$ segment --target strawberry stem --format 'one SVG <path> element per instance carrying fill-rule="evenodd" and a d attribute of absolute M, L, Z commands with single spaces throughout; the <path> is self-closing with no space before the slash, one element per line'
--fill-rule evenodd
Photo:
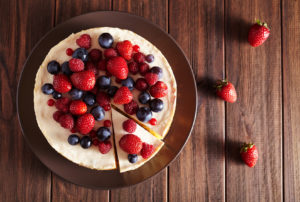
<path fill-rule="evenodd" d="M 240 151 L 240 153 L 245 152 L 246 152 L 254 146 L 254 144 L 252 143 L 244 143 Z"/>

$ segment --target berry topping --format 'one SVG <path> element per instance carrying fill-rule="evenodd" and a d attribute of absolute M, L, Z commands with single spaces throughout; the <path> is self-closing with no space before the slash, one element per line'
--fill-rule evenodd
<path fill-rule="evenodd" d="M 94 146 L 98 146 L 100 142 L 98 139 L 94 139 L 92 142 L 92 143 Z"/>
<path fill-rule="evenodd" d="M 109 77 L 105 76 L 100 76 L 97 80 L 97 86 L 101 89 L 106 89 L 110 87 L 111 83 L 111 79 Z"/>
<path fill-rule="evenodd" d="M 97 131 L 93 130 L 89 133 L 89 135 L 91 138 L 95 138 L 96 136 L 96 132 Z"/>
<path fill-rule="evenodd" d="M 89 92 L 88 92 L 84 95 L 83 100 L 88 106 L 91 106 L 95 104 L 96 100 L 95 95 L 93 93 Z"/>
<path fill-rule="evenodd" d="M 52 60 L 54 61 L 49 62 L 47 66 L 47 70 L 49 73 L 54 75 L 59 73 L 60 69 L 60 64 L 56 61 Z"/>
<path fill-rule="evenodd" d="M 163 73 L 162 68 L 156 66 L 152 67 L 149 71 L 149 72 L 154 73 L 158 75 L 158 79 L 161 79 L 163 75 Z"/>
<path fill-rule="evenodd" d="M 152 99 L 149 103 L 150 109 L 154 112 L 159 112 L 163 110 L 164 106 L 164 104 L 162 100 L 160 99 L 154 98 L 156 99 Z"/>
<path fill-rule="evenodd" d="M 42 92 L 47 95 L 52 94 L 54 93 L 54 89 L 52 84 L 48 83 L 47 83 L 43 85 L 42 88 Z"/>
<path fill-rule="evenodd" d="M 81 115 L 86 113 L 87 111 L 87 106 L 83 101 L 79 100 L 73 100 L 70 105 L 69 109 L 71 114 L 76 115 Z"/>
<path fill-rule="evenodd" d="M 69 66 L 69 62 L 67 61 L 63 63 L 61 67 L 62 71 L 62 73 L 68 76 L 69 76 L 73 73 L 70 69 Z"/>
<path fill-rule="evenodd" d="M 113 44 L 113 36 L 112 38 L 111 34 L 107 33 L 104 33 L 100 35 L 98 39 L 98 41 L 99 45 L 103 48 L 110 48 Z"/>
<path fill-rule="evenodd" d="M 103 141 L 105 142 L 100 142 L 98 146 L 99 150 L 102 154 L 106 154 L 107 153 L 111 150 L 112 146 L 113 145 L 109 142 L 111 141 Z"/>
<path fill-rule="evenodd" d="M 105 107 L 104 105 L 104 110 L 107 111 L 108 111 L 112 108 L 111 107 L 110 105 L 106 105 Z"/>
<path fill-rule="evenodd" d="M 130 154 L 137 154 L 141 151 L 142 147 L 142 143 L 141 139 L 137 136 L 132 134 L 126 134 L 120 139 L 119 144 L 122 149 L 126 152 Z"/>
<path fill-rule="evenodd" d="M 146 143 L 143 143 L 142 145 L 141 156 L 145 159 L 149 158 L 154 152 L 155 151 L 154 146 Z"/>
<path fill-rule="evenodd" d="M 136 113 L 137 118 L 141 121 L 144 122 L 148 122 L 152 117 L 152 113 L 150 109 L 151 108 L 146 107 L 142 107 L 138 109 Z"/>
<path fill-rule="evenodd" d="M 119 88 L 116 93 L 114 97 L 114 99 L 113 99 L 116 104 L 126 104 L 130 103 L 133 98 L 133 96 L 129 89 L 127 88 L 129 87 L 123 86 Z"/>
<path fill-rule="evenodd" d="M 56 91 L 60 93 L 66 93 L 71 90 L 72 86 L 72 85 L 69 79 L 66 75 L 62 74 L 57 74 L 59 75 L 55 75 L 53 79 L 53 86 L 55 90 Z"/>
<path fill-rule="evenodd" d="M 168 88 L 166 84 L 164 82 L 160 81 L 156 82 L 156 84 L 152 86 L 151 87 L 149 91 L 151 95 L 152 96 L 156 98 L 160 98 L 166 96 L 168 92 Z"/>
<path fill-rule="evenodd" d="M 60 111 L 57 111 L 53 113 L 53 119 L 57 122 L 59 122 L 59 118 L 63 115 L 64 115 L 64 112 Z"/>
<path fill-rule="evenodd" d="M 156 125 L 157 124 L 157 120 L 154 118 L 153 118 L 148 122 L 152 125 Z"/>
<path fill-rule="evenodd" d="M 91 47 L 91 39 L 90 35 L 86 34 L 81 35 L 76 41 L 76 43 L 79 47 L 83 48 L 88 49 Z"/>
<path fill-rule="evenodd" d="M 121 56 L 127 60 L 130 60 L 132 56 L 132 52 L 133 50 L 132 43 L 128 40 L 126 40 L 122 42 L 118 42 L 116 46 L 116 48 Z"/>
<path fill-rule="evenodd" d="M 149 66 L 149 65 L 145 63 L 141 63 L 139 66 L 139 71 L 142 76 L 145 76 L 147 72 L 148 72 L 150 67 Z"/>
<path fill-rule="evenodd" d="M 145 76 L 145 78 L 147 82 L 150 86 L 154 85 L 158 80 L 158 75 L 154 73 L 147 72 Z"/>
<path fill-rule="evenodd" d="M 138 155 L 136 154 L 128 154 L 128 159 L 130 163 L 136 163 L 138 159 Z"/>
<path fill-rule="evenodd" d="M 108 48 L 110 49 L 105 49 L 104 52 L 104 57 L 108 59 L 114 57 L 116 57 L 118 55 L 117 51 L 113 48 Z"/>
<path fill-rule="evenodd" d="M 126 61 L 121 57 L 117 56 L 112 58 L 107 61 L 107 65 L 106 67 L 108 71 L 109 72 L 114 76 L 117 78 L 122 79 L 126 79 L 128 75 L 128 69 Z"/>
<path fill-rule="evenodd" d="M 63 98 L 58 100 L 57 100 L 55 104 L 55 107 L 59 110 L 65 113 L 67 113 L 69 110 L 70 99 L 66 97 Z"/>
<path fill-rule="evenodd" d="M 111 127 L 111 121 L 109 120 L 105 120 L 104 123 L 104 127 Z"/>
<path fill-rule="evenodd" d="M 83 95 L 83 91 L 79 90 L 80 89 L 73 88 L 69 93 L 73 100 L 77 100 L 81 99 Z"/>
<path fill-rule="evenodd" d="M 98 49 L 92 49 L 89 53 L 88 55 L 90 60 L 93 62 L 99 62 L 97 61 L 101 60 L 102 56 L 102 52 Z"/>
<path fill-rule="evenodd" d="M 92 144 L 92 140 L 89 136 L 85 136 L 81 138 L 80 143 L 81 147 L 85 149 L 89 148 L 89 146 L 90 148 Z"/>
<path fill-rule="evenodd" d="M 95 119 L 94 119 L 93 115 L 92 115 L 88 113 L 87 113 L 83 115 L 78 118 L 76 122 L 76 127 L 81 134 L 88 134 L 93 128 L 95 123 Z"/>
<path fill-rule="evenodd" d="M 74 127 L 70 130 L 72 133 L 76 133 L 77 131 L 75 127 Z"/>
<path fill-rule="evenodd" d="M 75 58 L 73 58 L 69 60 L 69 67 L 72 72 L 79 72 L 83 70 L 84 70 L 84 64 L 82 60 Z"/>
<path fill-rule="evenodd" d="M 82 48 L 77 48 L 79 49 L 76 49 L 72 55 L 73 58 L 77 58 L 82 60 L 84 62 L 88 61 L 88 51 L 86 49 Z"/>
<path fill-rule="evenodd" d="M 134 53 L 135 52 L 139 52 L 140 51 L 140 47 L 138 45 L 134 45 L 133 48 Z"/>
<path fill-rule="evenodd" d="M 106 60 L 100 60 L 97 64 L 97 69 L 100 70 L 105 71 L 106 69 Z"/>
<path fill-rule="evenodd" d="M 129 90 L 133 90 L 134 86 L 134 84 L 135 84 L 133 79 L 132 78 L 128 76 L 125 80 L 122 80 L 121 84 L 122 82 L 122 86 L 125 86 L 129 88 Z"/>
<path fill-rule="evenodd" d="M 96 75 L 98 75 L 98 71 L 94 63 L 90 61 L 89 61 L 87 62 L 86 62 L 85 66 L 85 70 L 90 70 L 91 71 Z"/>
<path fill-rule="evenodd" d="M 140 103 L 145 104 L 146 104 L 150 101 L 151 97 L 149 93 L 145 91 L 143 92 L 141 92 L 138 98 Z"/>
<path fill-rule="evenodd" d="M 72 115 L 68 114 L 63 114 L 65 115 L 61 115 L 59 118 L 59 122 L 62 127 L 68 129 L 70 129 L 74 127 L 74 117 L 73 119 Z"/>
<path fill-rule="evenodd" d="M 49 106 L 53 106 L 55 103 L 56 102 L 52 99 L 49 99 L 47 102 L 48 107 Z"/>
<path fill-rule="evenodd" d="M 152 54 L 148 54 L 145 58 L 148 63 L 152 63 L 154 60 L 154 56 Z"/>
<path fill-rule="evenodd" d="M 96 121 L 100 121 L 101 120 L 105 117 L 105 113 L 104 109 L 100 106 L 97 106 L 91 109 L 91 113 L 94 117 Z"/>
<path fill-rule="evenodd" d="M 80 138 L 75 134 L 71 134 L 68 138 L 68 143 L 71 145 L 75 145 L 79 143 L 80 142 Z"/>
<path fill-rule="evenodd" d="M 102 107 L 103 107 L 110 104 L 110 98 L 105 92 L 101 91 L 100 90 L 97 94 L 96 99 L 97 103 Z"/>
<path fill-rule="evenodd" d="M 73 52 L 74 52 L 71 48 L 67 48 L 66 51 L 66 55 L 71 56 L 72 56 Z"/>
<path fill-rule="evenodd" d="M 139 70 L 138 65 L 136 62 L 133 61 L 129 63 L 128 66 L 129 72 L 133 74 L 134 75 L 136 75 L 137 74 Z"/>
<path fill-rule="evenodd" d="M 148 83 L 147 83 L 146 79 L 142 78 L 138 78 L 136 81 L 135 86 L 135 88 L 141 91 L 145 91 L 148 87 Z"/>
<path fill-rule="evenodd" d="M 132 119 L 127 119 L 129 120 L 124 121 L 122 125 L 124 130 L 129 133 L 134 133 L 137 127 L 136 121 L 135 123 Z"/>
<path fill-rule="evenodd" d="M 111 132 L 109 128 L 105 127 L 100 127 L 97 131 L 96 133 L 99 140 L 101 141 L 105 141 L 109 139 L 111 135 Z"/>
<path fill-rule="evenodd" d="M 145 60 L 145 55 L 143 53 L 139 52 L 138 52 L 134 54 L 133 57 L 134 61 L 138 62 L 139 63 L 143 63 Z"/>
<path fill-rule="evenodd" d="M 137 103 L 133 100 L 129 103 L 128 104 L 124 104 L 124 111 L 130 115 L 136 114 L 137 111 L 139 107 Z"/>
<path fill-rule="evenodd" d="M 115 78 L 116 83 L 117 83 L 121 84 L 122 80 L 117 78 Z"/>
<path fill-rule="evenodd" d="M 95 75 L 92 71 L 86 70 L 88 71 L 83 71 L 72 74 L 71 77 L 72 84 L 77 88 L 81 90 L 88 91 L 93 89 L 95 85 Z"/>
<path fill-rule="evenodd" d="M 54 91 L 52 95 L 54 99 L 58 99 L 62 98 L 62 94 L 56 91 Z"/>
<path fill-rule="evenodd" d="M 114 97 L 114 96 L 118 89 L 118 87 L 114 86 L 110 86 L 107 91 L 107 93 L 109 97 Z"/>

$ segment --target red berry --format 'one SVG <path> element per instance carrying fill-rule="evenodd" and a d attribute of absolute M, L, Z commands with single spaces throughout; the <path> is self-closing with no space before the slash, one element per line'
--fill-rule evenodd
<path fill-rule="evenodd" d="M 128 69 L 126 61 L 125 62 L 124 58 L 117 56 L 112 58 L 107 61 L 107 65 L 106 67 L 109 72 L 114 76 L 120 79 L 126 79 L 128 75 Z"/>
<path fill-rule="evenodd" d="M 113 101 L 117 104 L 126 104 L 130 103 L 133 98 L 133 96 L 131 92 L 128 88 L 129 87 L 123 86 L 119 88 L 114 96 L 114 97 Z"/>
<path fill-rule="evenodd" d="M 270 29 L 268 28 L 266 23 L 262 23 L 260 20 L 256 20 L 258 21 L 253 25 L 251 27 L 248 34 L 248 42 L 249 42 L 251 46 L 255 47 L 259 46 L 265 42 L 269 36 L 270 34 Z"/>
<path fill-rule="evenodd" d="M 137 103 L 137 101 L 136 103 L 133 99 L 130 103 L 126 104 L 124 104 L 124 111 L 130 115 L 136 114 L 137 111 L 139 107 Z"/>
<path fill-rule="evenodd" d="M 147 72 L 148 72 L 150 68 L 148 64 L 146 63 L 141 63 L 139 66 L 139 71 L 142 76 L 145 76 Z"/>
<path fill-rule="evenodd" d="M 53 82 L 53 86 L 56 91 L 60 93 L 66 93 L 71 90 L 72 86 L 72 85 L 69 79 L 66 75 L 62 74 L 57 74 L 59 75 L 54 75 Z"/>
<path fill-rule="evenodd" d="M 111 77 L 113 75 L 111 73 L 107 71 L 106 74 L 106 76 Z"/>
<path fill-rule="evenodd" d="M 122 125 L 124 130 L 129 133 L 134 133 L 137 127 L 136 121 L 135 123 L 132 119 L 127 119 L 129 120 L 124 121 Z"/>
<path fill-rule="evenodd" d="M 97 103 L 102 107 L 107 106 L 105 105 L 110 105 L 110 98 L 105 92 L 101 91 L 100 90 L 97 94 L 96 99 Z"/>
<path fill-rule="evenodd" d="M 154 146 L 146 143 L 143 143 L 142 146 L 141 152 L 141 156 L 145 159 L 149 158 L 154 152 L 155 151 Z"/>
<path fill-rule="evenodd" d="M 106 105 L 102 108 L 106 111 L 108 111 L 112 108 L 111 107 L 110 105 Z"/>
<path fill-rule="evenodd" d="M 65 113 L 67 113 L 69 110 L 70 99 L 66 97 L 64 97 L 62 98 L 57 100 L 55 104 L 55 107 L 59 110 Z"/>
<path fill-rule="evenodd" d="M 102 52 L 98 49 L 92 49 L 89 53 L 88 55 L 92 62 L 99 62 L 97 61 L 101 60 L 102 56 Z"/>
<path fill-rule="evenodd" d="M 146 72 L 145 78 L 147 82 L 150 86 L 154 85 L 158 80 L 158 75 L 154 73 L 148 72 L 147 74 Z"/>
<path fill-rule="evenodd" d="M 76 127 L 81 134 L 88 134 L 93 128 L 95 124 L 95 120 L 93 116 L 89 113 L 87 113 L 79 117 L 78 118 L 76 122 Z"/>
<path fill-rule="evenodd" d="M 148 89 L 148 84 L 146 80 L 147 79 L 142 78 L 138 78 L 136 81 L 135 86 L 135 88 L 141 91 L 144 91 Z"/>
<path fill-rule="evenodd" d="M 75 127 L 74 126 L 71 130 L 71 133 L 76 133 L 77 131 Z"/>
<path fill-rule="evenodd" d="M 52 99 L 49 99 L 47 102 L 48 106 L 53 106 L 55 103 L 56 102 Z"/>
<path fill-rule="evenodd" d="M 116 83 L 119 83 L 119 85 L 122 81 L 123 80 L 117 78 L 115 79 Z"/>
<path fill-rule="evenodd" d="M 119 144 L 122 149 L 126 152 L 130 154 L 137 154 L 141 151 L 142 147 L 142 143 L 141 139 L 137 136 L 132 134 L 126 134 L 120 139 Z"/>
<path fill-rule="evenodd" d="M 156 98 L 160 98 L 166 96 L 168 92 L 168 88 L 166 84 L 164 82 L 160 81 L 156 82 L 156 84 L 152 86 L 151 87 L 149 91 L 151 95 L 152 96 Z"/>
<path fill-rule="evenodd" d="M 138 64 L 135 62 L 133 61 L 129 63 L 128 66 L 129 72 L 130 72 L 134 75 L 136 75 L 138 73 L 139 69 Z"/>
<path fill-rule="evenodd" d="M 104 57 L 108 59 L 110 59 L 110 58 L 118 56 L 117 51 L 115 49 L 111 48 L 107 49 L 105 49 L 104 52 Z"/>
<path fill-rule="evenodd" d="M 134 45 L 133 48 L 134 53 L 135 52 L 139 52 L 140 51 L 140 47 L 138 45 Z"/>
<path fill-rule="evenodd" d="M 134 61 L 138 62 L 139 63 L 143 63 L 145 60 L 145 55 L 143 53 L 139 52 L 138 52 L 134 54 L 133 57 Z"/>
<path fill-rule="evenodd" d="M 148 122 L 152 125 L 156 125 L 157 124 L 157 120 L 154 118 L 153 118 Z"/>
<path fill-rule="evenodd" d="M 76 44 L 80 47 L 87 49 L 89 49 L 91 46 L 91 39 L 90 35 L 86 34 L 81 35 L 76 41 Z"/>
<path fill-rule="evenodd" d="M 93 89 L 88 92 L 90 92 L 96 95 L 98 91 L 98 89 L 96 85 L 95 85 Z"/>
<path fill-rule="evenodd" d="M 95 75 L 92 71 L 86 70 L 87 71 L 83 71 L 75 73 L 72 74 L 71 77 L 72 84 L 77 88 L 81 90 L 88 91 L 93 89 L 95 85 L 96 79 L 95 80 Z"/>
<path fill-rule="evenodd" d="M 94 146 L 98 146 L 100 142 L 98 139 L 94 139 L 92 142 L 92 143 Z"/>
<path fill-rule="evenodd" d="M 61 111 L 57 111 L 53 113 L 53 119 L 58 122 L 59 122 L 59 118 L 63 115 L 64 115 L 64 112 Z"/>
<path fill-rule="evenodd" d="M 66 49 L 66 53 L 68 56 L 72 56 L 73 52 L 74 51 L 70 48 L 68 48 Z"/>
<path fill-rule="evenodd" d="M 111 141 L 103 141 L 105 142 L 100 142 L 98 145 L 99 151 L 103 154 L 105 154 L 109 152 L 112 147 L 111 143 L 109 142 Z"/>
<path fill-rule="evenodd" d="M 243 160 L 249 167 L 254 167 L 258 159 L 258 152 L 255 145 L 251 143 L 249 144 L 245 143 L 242 147 L 240 153 Z"/>
<path fill-rule="evenodd" d="M 69 109 L 71 113 L 72 114 L 77 115 L 81 115 L 87 112 L 87 105 L 85 104 L 86 103 L 80 100 L 73 100 L 70 105 Z"/>
<path fill-rule="evenodd" d="M 237 100 L 237 94 L 234 85 L 226 80 L 219 80 L 217 83 L 217 95 L 222 99 L 228 102 L 233 103 Z"/>
<path fill-rule="evenodd" d="M 89 62 L 86 62 L 85 66 L 85 70 L 90 70 L 91 71 L 96 75 L 98 75 L 98 71 L 96 67 L 93 62 L 87 61 Z"/>
<path fill-rule="evenodd" d="M 83 70 L 84 70 L 84 64 L 82 60 L 75 58 L 73 58 L 69 60 L 69 67 L 72 72 L 79 72 Z"/>
<path fill-rule="evenodd" d="M 104 123 L 104 127 L 111 127 L 111 121 L 109 120 L 105 120 Z"/>
<path fill-rule="evenodd" d="M 122 42 L 118 42 L 116 46 L 116 48 L 121 56 L 127 60 L 130 60 L 132 56 L 132 52 L 133 50 L 132 43 L 128 40 L 126 40 Z"/>
<path fill-rule="evenodd" d="M 74 127 L 74 117 L 73 119 L 72 115 L 68 114 L 65 114 L 59 117 L 59 122 L 62 127 L 68 129 L 70 129 Z"/>
<path fill-rule="evenodd" d="M 106 69 L 106 60 L 100 60 L 97 64 L 97 69 L 100 70 L 105 71 Z"/>
<path fill-rule="evenodd" d="M 96 137 L 96 132 L 97 131 L 93 130 L 91 131 L 90 131 L 89 135 L 92 139 Z"/>

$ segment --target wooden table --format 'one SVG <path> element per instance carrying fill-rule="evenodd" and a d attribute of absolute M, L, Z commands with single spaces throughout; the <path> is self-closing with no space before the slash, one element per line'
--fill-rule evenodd
<path fill-rule="evenodd" d="M 294 0 L 223 0 L 188 0 L 184 1 L 162 0 L 130 0 L 126 1 L 108 0 L 34 0 L 10 1 L 0 0 L 0 7 L 0 76 L 0 90 L 1 94 L 0 107 L 0 201 L 139 201 L 277 201 L 300 201 L 300 79 L 300 1 Z M 127 188 L 112 190 L 92 190 L 66 182 L 49 171 L 33 154 L 22 136 L 16 113 L 16 92 L 18 80 L 25 60 L 36 43 L 46 33 L 58 24 L 74 16 L 93 11 L 108 10 L 124 11 L 145 17 L 165 30 L 180 44 L 189 59 L 194 71 L 198 86 L 199 108 L 194 130 L 186 146 L 180 155 L 170 166 L 155 177 L 139 185 Z M 239 100 L 234 104 L 227 104 L 211 95 L 210 87 L 211 81 L 227 76 L 236 87 Z M 262 47 L 253 48 L 246 42 L 249 25 L 254 22 L 255 18 L 259 18 L 267 22 L 271 29 L 271 36 Z M 239 147 L 243 141 L 256 143 L 259 153 L 259 160 L 255 168 L 249 168 L 242 164 L 239 155 Z"/>

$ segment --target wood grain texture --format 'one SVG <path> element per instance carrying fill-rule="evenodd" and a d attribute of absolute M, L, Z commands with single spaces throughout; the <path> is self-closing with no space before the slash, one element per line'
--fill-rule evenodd
<path fill-rule="evenodd" d="M 97 201 L 102 202 L 109 201 L 109 191 L 102 190 L 98 190 L 90 189 L 75 185 L 71 183 L 67 182 L 53 174 L 52 181 L 52 197 L 53 201 L 91 201 L 95 202 Z M 82 0 L 78 1 L 66 0 L 56 0 L 56 25 L 72 17 L 82 14 L 94 11 L 105 10 L 111 10 L 111 2 L 108 0 Z"/>
<path fill-rule="evenodd" d="M 0 28 L 1 32 L 0 37 L 0 96 L 0 132 L 1 136 L 0 147 L 0 201 L 50 201 L 50 196 L 51 182 L 50 173 L 46 167 L 34 156 L 22 135 L 17 116 L 16 105 L 17 84 L 24 63 L 32 48 L 43 35 L 52 28 L 53 12 L 54 4 L 50 1 L 0 1 L 0 18 L 1 16 Z M 30 13 L 29 9 L 36 10 Z"/>
<path fill-rule="evenodd" d="M 115 202 L 120 201 L 138 201 L 136 202 L 145 201 L 153 201 L 162 202 L 167 200 L 167 169 L 166 169 L 160 173 L 156 176 L 142 183 L 132 187 L 113 190 L 111 190 L 111 201 Z M 155 0 L 146 0 L 142 1 L 134 0 L 128 0 L 124 1 L 113 1 L 113 10 L 120 11 L 124 11 L 138 15 L 143 17 L 149 20 L 158 25 L 163 29 L 167 31 L 168 23 L 167 19 L 168 15 L 167 10 L 167 1 Z M 160 12 L 157 12 L 157 8 L 159 8 Z"/>
<path fill-rule="evenodd" d="M 262 1 L 256 0 L 250 1 L 226 0 L 225 17 L 226 15 L 226 51 L 226 74 L 230 81 L 235 85 L 238 95 L 238 99 L 236 103 L 232 104 L 227 104 L 226 117 L 226 166 L 226 197 L 227 201 L 282 201 L 282 153 L 281 149 L 282 145 L 282 131 L 281 114 L 282 110 L 281 59 L 281 28 L 280 1 Z M 271 34 L 269 39 L 260 47 L 254 48 L 248 44 L 247 39 L 248 30 L 257 18 L 267 22 L 271 29 Z M 249 168 L 241 162 L 239 152 L 240 147 L 243 142 L 251 142 L 255 143 L 259 153 L 259 159 L 257 165 L 253 168 Z"/>
<path fill-rule="evenodd" d="M 176 161 L 171 164 L 169 171 L 169 197 L 170 201 L 224 201 L 225 197 L 224 187 L 225 183 L 224 178 L 225 166 L 224 162 L 225 156 L 224 151 L 225 139 L 224 122 L 225 118 L 224 113 L 224 103 L 215 97 L 213 87 L 215 80 L 222 78 L 224 73 L 224 10 L 223 1 L 187 0 L 189 1 L 170 1 L 169 10 L 169 21 L 170 33 L 184 50 L 192 65 L 195 74 L 198 87 L 198 112 L 194 130 L 186 146 Z"/>
<path fill-rule="evenodd" d="M 283 102 L 284 106 L 284 168 L 284 201 L 300 201 L 300 154 L 299 152 L 300 148 L 299 144 L 300 140 L 300 127 L 299 123 L 300 117 L 300 80 L 299 82 L 300 74 L 300 62 L 299 58 L 300 54 L 300 1 L 290 1 L 284 0 L 282 3 L 282 31 L 283 39 L 282 43 L 283 47 L 283 90 L 284 98 Z"/>

